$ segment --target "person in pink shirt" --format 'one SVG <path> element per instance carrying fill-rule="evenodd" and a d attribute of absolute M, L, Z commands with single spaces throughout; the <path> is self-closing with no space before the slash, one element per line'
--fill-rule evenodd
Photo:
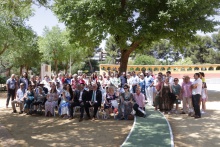
<path fill-rule="evenodd" d="M 192 91 L 191 87 L 192 83 L 190 80 L 190 77 L 189 76 L 185 76 L 183 80 L 182 86 L 181 90 L 182 88 L 182 93 L 183 105 L 183 109 L 182 114 L 186 114 L 188 111 L 188 115 L 191 116 L 193 112 L 192 99 Z M 187 109 L 187 103 L 189 107 Z"/>
<path fill-rule="evenodd" d="M 136 88 L 136 93 L 133 94 L 134 99 L 136 103 L 133 105 L 133 108 L 136 112 L 136 116 L 142 117 L 146 117 L 145 106 L 145 98 L 144 94 L 141 93 L 141 88 L 139 87 Z"/>

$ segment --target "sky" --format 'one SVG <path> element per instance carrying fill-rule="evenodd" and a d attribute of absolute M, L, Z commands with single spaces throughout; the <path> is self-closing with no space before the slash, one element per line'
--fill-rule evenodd
<path fill-rule="evenodd" d="M 29 21 L 27 22 L 38 35 L 41 36 L 43 35 L 43 30 L 46 26 L 50 28 L 50 29 L 54 26 L 58 25 L 62 30 L 63 28 L 64 30 L 65 26 L 64 24 L 59 22 L 57 17 L 53 13 L 50 9 L 46 9 L 45 7 L 41 7 L 34 5 L 33 4 L 33 9 L 35 9 L 35 15 L 29 19 Z M 201 35 L 207 35 L 212 36 L 210 35 L 214 33 L 209 33 L 205 34 L 199 31 L 198 30 L 198 34 Z M 105 39 L 100 45 L 100 47 L 104 48 L 105 46 L 105 41 L 106 43 Z M 215 19 L 220 21 L 220 16 L 216 16 Z"/>

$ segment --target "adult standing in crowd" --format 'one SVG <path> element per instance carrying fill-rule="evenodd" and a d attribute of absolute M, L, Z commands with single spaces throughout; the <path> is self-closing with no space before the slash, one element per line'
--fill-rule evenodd
<path fill-rule="evenodd" d="M 71 74 L 66 74 L 66 77 L 64 81 L 64 84 L 71 84 Z"/>
<path fill-rule="evenodd" d="M 162 88 L 162 92 L 160 94 L 160 102 L 159 107 L 160 111 L 164 111 L 166 113 L 170 113 L 170 111 L 172 108 L 172 99 L 170 97 L 170 93 L 172 93 L 171 84 L 169 83 L 169 79 L 168 76 L 165 80 L 165 81 L 162 85 L 161 90 Z"/>
<path fill-rule="evenodd" d="M 155 86 L 156 92 L 156 94 L 154 102 L 155 110 L 159 109 L 158 108 L 158 107 L 160 100 L 160 96 L 162 91 L 161 87 L 162 88 L 163 83 L 162 79 L 162 75 L 158 75 L 157 78 L 157 82 Z"/>
<path fill-rule="evenodd" d="M 122 89 L 127 82 L 127 79 L 126 74 L 124 71 L 120 77 L 121 85 Z"/>
<path fill-rule="evenodd" d="M 193 112 L 192 99 L 192 91 L 191 87 L 192 83 L 190 80 L 190 77 L 188 76 L 184 76 L 183 78 L 182 89 L 181 87 L 182 92 L 183 108 L 182 114 L 186 114 L 188 111 L 188 115 L 191 116 Z M 188 103 L 188 108 L 187 106 Z"/>
<path fill-rule="evenodd" d="M 146 95 L 148 102 L 149 105 L 153 105 L 153 89 L 154 79 L 151 75 L 151 72 L 149 71 L 146 72 L 145 80 L 146 94 Z"/>
<path fill-rule="evenodd" d="M 166 74 L 166 78 L 170 79 L 169 80 L 169 84 L 171 85 L 174 84 L 174 80 L 172 76 L 171 75 L 171 71 L 167 71 Z"/>
<path fill-rule="evenodd" d="M 137 86 L 139 82 L 139 78 L 136 74 L 134 70 L 132 73 L 131 82 L 132 80 L 132 92 L 135 93 L 136 91 Z"/>
<path fill-rule="evenodd" d="M 201 118 L 200 105 L 200 100 L 202 89 L 202 80 L 198 77 L 200 77 L 200 74 L 199 73 L 195 73 L 194 76 L 195 81 L 193 82 L 191 88 L 192 86 L 192 100 L 195 114 L 194 117 L 197 118 Z"/>
<path fill-rule="evenodd" d="M 146 84 L 145 83 L 145 78 L 143 73 L 140 73 L 140 76 L 139 85 L 141 89 L 141 93 L 145 95 L 146 96 L 145 93 Z M 145 97 L 145 98 L 146 98 L 146 97 Z"/>
<path fill-rule="evenodd" d="M 19 83 L 20 85 L 20 83 L 24 83 L 24 89 L 28 90 L 26 89 L 28 89 L 28 85 L 31 84 L 28 78 L 28 76 L 27 72 L 24 72 L 22 76 L 22 78 L 20 78 Z"/>
<path fill-rule="evenodd" d="M 59 73 L 57 78 L 57 82 L 61 83 L 60 84 L 60 87 L 63 88 L 63 84 L 62 80 L 63 74 L 61 73 Z"/>
<path fill-rule="evenodd" d="M 6 104 L 6 108 L 8 108 L 9 103 L 11 97 L 11 101 L 13 101 L 14 100 L 17 87 L 16 88 L 17 83 L 15 79 L 15 74 L 12 74 L 11 76 L 6 82 L 7 97 Z"/>
<path fill-rule="evenodd" d="M 79 81 L 77 77 L 77 74 L 74 74 L 73 77 L 73 79 L 71 79 L 71 84 L 73 91 L 77 88 L 76 87 L 79 83 Z"/>

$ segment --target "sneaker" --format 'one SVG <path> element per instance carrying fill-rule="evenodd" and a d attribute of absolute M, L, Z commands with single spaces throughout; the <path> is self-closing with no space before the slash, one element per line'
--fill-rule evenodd
<path fill-rule="evenodd" d="M 205 114 L 205 111 L 201 110 L 201 114 Z"/>
<path fill-rule="evenodd" d="M 182 114 L 186 114 L 183 110 L 181 113 Z"/>
<path fill-rule="evenodd" d="M 19 114 L 22 114 L 23 112 L 24 111 L 20 111 Z"/>

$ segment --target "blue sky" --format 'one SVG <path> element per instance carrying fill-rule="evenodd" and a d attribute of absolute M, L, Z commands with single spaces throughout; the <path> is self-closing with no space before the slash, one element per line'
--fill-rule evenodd
<path fill-rule="evenodd" d="M 40 36 L 42 36 L 43 30 L 46 26 L 50 28 L 52 28 L 52 27 L 57 25 L 62 29 L 66 28 L 64 27 L 66 26 L 62 23 L 59 23 L 57 18 L 50 9 L 46 9 L 45 7 L 39 7 L 35 5 L 32 6 L 35 11 L 35 15 L 29 19 L 30 20 L 26 23 L 29 24 L 36 33 Z"/>

